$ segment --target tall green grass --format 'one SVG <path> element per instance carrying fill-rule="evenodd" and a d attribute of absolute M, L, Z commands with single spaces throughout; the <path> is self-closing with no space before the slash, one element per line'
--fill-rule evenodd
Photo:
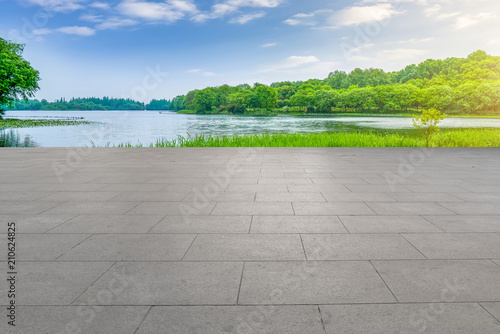
<path fill-rule="evenodd" d="M 230 136 L 222 135 L 209 136 L 201 135 L 184 137 L 180 136 L 174 140 L 160 139 L 155 142 L 145 146 L 152 147 L 425 147 L 425 141 L 422 137 L 390 133 L 338 132 L 336 133 L 270 133 L 255 135 L 234 135 Z M 461 129 L 442 132 L 435 135 L 431 142 L 431 146 L 436 147 L 500 147 L 500 129 Z M 115 147 L 145 147 L 141 144 L 124 143 Z"/>

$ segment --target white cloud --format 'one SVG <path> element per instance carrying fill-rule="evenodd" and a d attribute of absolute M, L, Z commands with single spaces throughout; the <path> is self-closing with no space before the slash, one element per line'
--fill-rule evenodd
<path fill-rule="evenodd" d="M 473 15 L 468 15 L 460 17 L 456 20 L 454 27 L 457 30 L 465 29 L 466 28 L 495 19 L 497 17 L 495 14 L 487 13 L 479 13 L 481 14 Z"/>
<path fill-rule="evenodd" d="M 248 23 L 253 20 L 264 17 L 266 14 L 263 12 L 259 12 L 257 13 L 253 13 L 241 15 L 238 17 L 234 18 L 229 21 L 229 23 L 235 23 L 244 24 Z"/>
<path fill-rule="evenodd" d="M 138 24 L 138 22 L 134 20 L 115 17 L 111 17 L 102 21 L 100 24 L 96 25 L 96 28 L 100 30 L 113 29 L 115 29 L 123 27 L 130 26 Z"/>
<path fill-rule="evenodd" d="M 316 57 L 314 56 L 291 56 L 287 58 L 282 62 L 282 63 L 277 66 L 277 68 L 293 68 L 305 65 L 306 64 L 317 63 L 321 61 Z"/>
<path fill-rule="evenodd" d="M 78 10 L 84 8 L 81 4 L 84 0 L 27 0 L 30 4 L 38 5 L 52 11 L 59 12 L 69 12 Z"/>
<path fill-rule="evenodd" d="M 89 6 L 93 8 L 102 9 L 109 9 L 110 7 L 110 5 L 106 3 L 102 2 L 94 2 L 89 5 Z"/>
<path fill-rule="evenodd" d="M 282 21 L 286 24 L 294 26 L 313 26 L 317 24 L 317 22 L 315 18 L 316 13 L 299 13 L 284 21 Z"/>
<path fill-rule="evenodd" d="M 340 10 L 332 14 L 329 20 L 330 25 L 335 26 L 352 26 L 367 23 L 388 20 L 397 15 L 403 14 L 403 12 L 397 10 L 390 4 L 378 4 L 373 6 L 357 7 L 351 7 Z"/>
<path fill-rule="evenodd" d="M 429 53 L 429 51 L 427 50 L 413 49 L 394 49 L 390 50 L 385 50 L 378 53 L 379 58 L 386 60 L 406 60 L 410 61 L 421 57 Z"/>
<path fill-rule="evenodd" d="M 170 22 L 174 22 L 183 18 L 184 18 L 187 13 L 196 13 L 197 11 L 196 5 L 191 0 L 168 0 L 163 3 L 135 0 L 125 0 L 116 8 L 123 14 L 132 17 L 140 18 L 148 20 L 153 20 Z"/>
<path fill-rule="evenodd" d="M 277 46 L 277 43 L 266 43 L 268 44 L 264 44 L 260 47 L 264 48 L 268 48 Z"/>
<path fill-rule="evenodd" d="M 208 77 L 212 77 L 217 75 L 217 74 L 212 72 L 204 71 L 201 69 L 193 69 L 186 71 L 186 73 L 191 74 L 195 74 Z"/>
<path fill-rule="evenodd" d="M 286 0 L 225 0 L 225 1 L 214 4 L 208 12 L 200 13 L 192 17 L 192 20 L 198 22 L 204 22 L 210 19 L 214 19 L 223 17 L 232 14 L 236 13 L 242 8 L 275 8 L 281 4 Z M 230 20 L 234 23 L 239 23 L 237 18 Z M 246 15 L 252 15 L 251 13 Z"/>
<path fill-rule="evenodd" d="M 63 27 L 56 29 L 50 29 L 44 28 L 35 30 L 32 32 L 36 35 L 46 35 L 58 32 L 61 33 L 72 35 L 85 36 L 91 36 L 95 34 L 96 30 L 89 27 L 81 26 L 70 26 L 68 27 Z"/>

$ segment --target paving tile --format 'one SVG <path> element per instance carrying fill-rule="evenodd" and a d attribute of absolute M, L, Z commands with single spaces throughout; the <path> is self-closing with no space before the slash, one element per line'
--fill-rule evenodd
<path fill-rule="evenodd" d="M 440 228 L 447 232 L 500 232 L 500 216 L 477 216 L 457 215 L 452 216 L 425 216 L 425 218 Z"/>
<path fill-rule="evenodd" d="M 0 191 L 0 201 L 5 202 L 9 202 L 16 201 L 20 202 L 25 201 L 32 201 L 48 196 L 52 194 L 51 192 L 45 192 L 25 191 Z"/>
<path fill-rule="evenodd" d="M 324 202 L 326 201 L 320 192 L 306 192 L 302 193 L 280 192 L 257 192 L 255 200 L 257 202 Z"/>
<path fill-rule="evenodd" d="M 50 215 L 57 214 L 55 215 L 66 214 L 80 215 L 89 214 L 123 214 L 127 212 L 139 204 L 138 202 L 68 202 L 58 205 L 58 206 L 43 212 L 44 215 Z M 36 203 L 44 204 L 57 203 L 55 202 L 38 202 Z"/>
<path fill-rule="evenodd" d="M 106 184 L 88 183 L 57 183 L 55 184 L 48 184 L 40 185 L 32 190 L 37 191 L 61 192 L 76 192 L 89 191 L 91 192 L 96 191 L 106 186 Z"/>
<path fill-rule="evenodd" d="M 198 235 L 184 258 L 184 261 L 247 261 L 282 260 L 305 260 L 305 258 L 300 236 L 296 234 L 229 234 L 217 235 L 212 234 L 208 235 Z"/>
<path fill-rule="evenodd" d="M 412 192 L 421 193 L 451 193 L 468 192 L 468 190 L 467 190 L 462 187 L 450 185 L 409 185 L 407 186 Z"/>
<path fill-rule="evenodd" d="M 177 305 L 231 305 L 236 303 L 243 265 L 237 262 L 225 263 L 220 262 L 214 263 L 205 262 L 197 263 L 166 262 L 160 263 L 156 262 L 123 262 L 118 263 L 101 277 L 81 296 L 75 301 L 75 305 L 85 304 L 89 298 L 93 298 L 100 291 L 107 288 L 116 275 L 123 277 L 126 285 L 121 293 L 112 295 L 110 299 L 100 304 L 104 305 L 162 305 L 166 306 Z"/>
<path fill-rule="evenodd" d="M 3 215 L 16 215 L 37 214 L 41 213 L 55 207 L 62 203 L 58 202 L 37 202 L 31 201 L 29 202 L 0 202 L 0 213 Z"/>
<path fill-rule="evenodd" d="M 334 216 L 254 216 L 252 220 L 251 233 L 347 233 L 347 231 L 338 217 Z"/>
<path fill-rule="evenodd" d="M 463 202 L 463 200 L 448 194 L 444 193 L 426 193 L 422 192 L 418 193 L 413 193 L 404 192 L 400 193 L 388 193 L 388 195 L 394 199 L 399 202 L 404 202 L 408 203 L 415 202 L 419 203 L 430 202 Z"/>
<path fill-rule="evenodd" d="M 375 267 L 396 297 L 401 302 L 451 302 L 496 301 L 500 300 L 500 267 L 487 260 L 415 260 L 401 261 L 372 261 Z"/>
<path fill-rule="evenodd" d="M 320 306 L 327 334 L 356 333 L 372 334 L 385 333 L 412 333 L 443 334 L 498 333 L 499 324 L 477 304 L 473 303 L 450 304 L 440 303 L 431 304 L 424 303 L 420 304 L 402 304 L 394 305 L 386 304 L 364 305 L 336 305 Z"/>
<path fill-rule="evenodd" d="M 297 202 L 293 204 L 294 211 L 296 215 L 353 215 L 364 215 L 375 214 L 375 212 L 368 207 L 365 203 L 334 203 L 330 202 L 326 203 L 317 203 L 313 202 L 309 203 Z"/>
<path fill-rule="evenodd" d="M 339 261 L 325 262 L 308 261 L 304 262 L 246 262 L 240 293 L 239 304 L 247 305 L 256 304 L 329 304 L 352 303 L 391 303 L 396 301 L 380 277 L 368 261 L 351 261 L 347 262 Z"/>
<path fill-rule="evenodd" d="M 396 234 L 309 234 L 301 236 L 306 254 L 308 260 L 383 260 L 406 259 L 423 259 L 424 257 L 409 243 L 402 237 Z"/>
<path fill-rule="evenodd" d="M 219 202 L 215 207 L 211 214 L 214 215 L 236 215 L 234 216 L 243 215 L 294 215 L 291 203 L 269 202 L 239 202 L 235 203 Z"/>
<path fill-rule="evenodd" d="M 234 191 L 241 192 L 266 192 L 271 191 L 278 192 L 288 192 L 288 189 L 286 184 L 259 184 L 255 185 L 241 184 L 229 184 L 227 188 L 226 187 L 226 191 L 231 192 L 236 192 Z"/>
<path fill-rule="evenodd" d="M 188 192 L 124 192 L 109 200 L 113 202 L 179 202 L 183 200 L 187 196 Z"/>
<path fill-rule="evenodd" d="M 372 202 L 367 204 L 370 208 L 374 210 L 377 214 L 384 215 L 450 215 L 455 212 L 449 210 L 438 204 L 434 203 L 376 203 Z"/>
<path fill-rule="evenodd" d="M 232 191 L 228 192 L 222 192 L 207 196 L 202 194 L 201 198 L 208 198 L 212 201 L 217 202 L 251 202 L 255 200 L 255 192 L 241 192 Z M 197 193 L 189 193 L 182 201 L 190 202 L 199 200 L 201 194 Z"/>
<path fill-rule="evenodd" d="M 461 215 L 500 215 L 500 205 L 496 204 L 484 203 L 439 203 L 444 207 L 445 207 L 454 212 Z"/>
<path fill-rule="evenodd" d="M 317 306 L 240 306 L 236 307 L 218 306 L 203 306 L 181 307 L 171 306 L 167 307 L 153 307 L 136 334 L 145 334 L 162 333 L 167 327 L 170 334 L 197 333 L 211 334 L 256 333 L 316 334 L 324 334 L 320 313 Z"/>
<path fill-rule="evenodd" d="M 252 216 L 171 216 L 167 216 L 150 231 L 150 233 L 248 233 L 250 229 L 250 225 L 252 220 Z"/>
<path fill-rule="evenodd" d="M 351 233 L 403 233 L 407 232 L 422 233 L 438 233 L 443 231 L 438 228 L 425 219 L 419 216 L 403 216 L 341 216 L 339 217 L 347 229 Z"/>
<path fill-rule="evenodd" d="M 28 334 L 44 334 L 48 333 L 61 334 L 71 333 L 90 334 L 107 334 L 111 333 L 134 334 L 150 307 L 124 306 L 89 306 L 85 307 L 73 306 L 20 306 L 18 309 L 19 318 L 18 318 L 15 331 L 8 327 L 6 320 L 0 323 L 0 332 L 7 334 L 13 334 L 17 333 Z"/>
<path fill-rule="evenodd" d="M 146 233 L 158 223 L 164 216 L 162 215 L 80 215 L 49 231 L 49 233 L 123 233 Z"/>
<path fill-rule="evenodd" d="M 311 180 L 307 178 L 301 178 L 297 179 L 285 178 L 282 179 L 278 178 L 259 178 L 258 184 L 261 185 L 284 185 L 282 184 L 289 185 L 305 185 L 312 184 Z"/>
<path fill-rule="evenodd" d="M 187 216 L 202 215 L 208 215 L 214 208 L 216 203 L 212 202 L 201 202 L 197 203 L 187 202 L 143 202 L 132 209 L 126 214 L 139 215 L 151 214 L 158 215 L 176 215 L 174 216 L 183 215 Z"/>
<path fill-rule="evenodd" d="M 473 259 L 500 258 L 500 236 L 492 233 L 491 234 L 483 233 L 478 234 L 466 233 L 455 234 L 447 233 L 442 233 L 438 234 L 404 234 L 403 236 L 409 241 L 428 258 L 433 259 Z"/>
<path fill-rule="evenodd" d="M 379 193 L 400 192 L 412 192 L 406 187 L 408 186 L 398 185 L 400 184 L 392 185 L 386 184 L 384 185 L 346 185 L 346 186 L 350 191 L 360 193 L 365 193 L 374 192 Z"/>
<path fill-rule="evenodd" d="M 500 192 L 496 192 L 498 193 L 454 193 L 450 194 L 467 202 L 489 203 L 493 203 L 500 204 Z"/>
<path fill-rule="evenodd" d="M 16 223 L 16 233 L 44 233 L 54 228 L 75 217 L 74 215 L 54 215 L 50 216 L 36 215 L 0 215 L 0 222 L 1 226 L 7 226 L 7 222 L 12 222 Z M 0 233 L 7 233 L 6 228 L 4 231 L 0 231 Z"/>
<path fill-rule="evenodd" d="M 348 184 L 355 185 L 365 185 L 368 183 L 366 182 L 360 178 L 335 178 L 331 177 L 333 178 L 312 178 L 312 180 L 314 184 L 323 185 L 350 185 Z"/>
<path fill-rule="evenodd" d="M 500 192 L 500 186 L 496 185 L 479 185 L 473 184 L 475 185 L 462 185 L 461 188 L 465 189 L 465 190 L 477 193 L 496 193 Z"/>
<path fill-rule="evenodd" d="M 395 202 L 395 200 L 387 195 L 383 193 L 348 193 L 326 192 L 322 192 L 323 196 L 325 197 L 328 202 Z"/>
<path fill-rule="evenodd" d="M 494 260 L 492 261 L 500 266 L 500 259 L 498 260 Z"/>
<path fill-rule="evenodd" d="M 102 262 L 22 262 L 18 264 L 19 278 L 16 283 L 16 288 L 20 293 L 16 297 L 16 305 L 69 305 L 109 268 L 114 263 Z M 0 287 L 0 303 L 7 306 L 7 285 L 3 283 Z"/>
<path fill-rule="evenodd" d="M 178 234 L 174 235 L 160 234 L 138 234 L 132 235 L 110 234 L 104 235 L 94 235 L 76 247 L 70 250 L 57 260 L 64 261 L 180 261 L 195 238 L 195 235 L 186 235 Z"/>
<path fill-rule="evenodd" d="M 37 201 L 48 202 L 52 201 L 61 202 L 97 202 L 106 201 L 114 198 L 122 192 L 96 192 L 84 191 L 82 192 L 58 192 L 52 195 L 44 197 Z"/>
<path fill-rule="evenodd" d="M 317 192 L 344 193 L 348 193 L 351 191 L 345 187 L 347 186 L 341 185 L 288 185 L 288 190 L 291 192 L 305 193 L 306 192 Z"/>
<path fill-rule="evenodd" d="M 168 187 L 168 185 L 162 184 L 131 184 L 126 183 L 122 184 L 109 184 L 102 188 L 98 189 L 98 191 L 113 192 L 144 192 L 149 191 L 154 192 L 158 192 Z"/>
<path fill-rule="evenodd" d="M 480 303 L 489 313 L 499 321 L 500 321 L 500 302 L 482 302 L 484 303 Z"/>
<path fill-rule="evenodd" d="M 16 259 L 22 261 L 49 261 L 54 260 L 64 253 L 77 245 L 89 237 L 89 234 L 20 234 L 16 236 Z M 3 249 L 7 249 L 7 235 L 0 236 L 0 246 Z"/>

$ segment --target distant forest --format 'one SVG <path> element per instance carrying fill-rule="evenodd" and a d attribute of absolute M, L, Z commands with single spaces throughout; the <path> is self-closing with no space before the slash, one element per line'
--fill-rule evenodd
<path fill-rule="evenodd" d="M 372 68 L 363 70 L 358 68 L 349 73 L 338 71 L 332 72 L 324 80 L 314 79 L 303 81 L 274 83 L 269 86 L 262 84 L 232 86 L 226 85 L 191 91 L 172 100 L 154 100 L 147 105 L 131 100 L 104 98 L 73 99 L 69 102 L 62 100 L 51 103 L 44 100 L 40 101 L 18 102 L 15 108 L 19 110 L 162 110 L 187 111 L 200 114 L 221 113 L 237 114 L 254 113 L 262 110 L 283 113 L 305 112 L 312 113 L 357 112 L 384 113 L 405 112 L 428 108 L 435 108 L 447 113 L 476 114 L 491 114 L 500 112 L 500 57 L 491 56 L 479 50 L 464 58 L 450 58 L 443 60 L 427 60 L 417 65 L 410 65 L 398 72 L 388 72 Z"/>

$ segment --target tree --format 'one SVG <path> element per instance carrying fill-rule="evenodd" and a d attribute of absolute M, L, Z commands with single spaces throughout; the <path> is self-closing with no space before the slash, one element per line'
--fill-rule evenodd
<path fill-rule="evenodd" d="M 423 110 L 422 114 L 414 117 L 412 121 L 414 126 L 418 129 L 423 132 L 426 140 L 426 147 L 429 147 L 429 145 L 431 138 L 435 133 L 439 131 L 439 129 L 437 126 L 445 117 L 445 115 L 436 109 L 432 108 L 427 110 Z"/>
<path fill-rule="evenodd" d="M 277 106 L 278 98 L 278 94 L 275 88 L 263 85 L 260 85 L 255 88 L 255 95 L 256 107 L 269 110 Z"/>
<path fill-rule="evenodd" d="M 2 106 L 10 106 L 15 100 L 20 99 L 28 100 L 28 98 L 33 97 L 35 93 L 39 88 L 38 82 L 40 79 L 39 72 L 32 68 L 29 62 L 24 59 L 22 55 L 24 49 L 23 45 L 10 42 L 0 38 L 0 119 L 3 114 Z"/>
<path fill-rule="evenodd" d="M 336 90 L 321 90 L 316 93 L 315 98 L 315 104 L 319 111 L 322 112 L 327 113 L 331 113 L 333 108 L 337 105 L 338 102 L 340 97 L 340 93 Z"/>

